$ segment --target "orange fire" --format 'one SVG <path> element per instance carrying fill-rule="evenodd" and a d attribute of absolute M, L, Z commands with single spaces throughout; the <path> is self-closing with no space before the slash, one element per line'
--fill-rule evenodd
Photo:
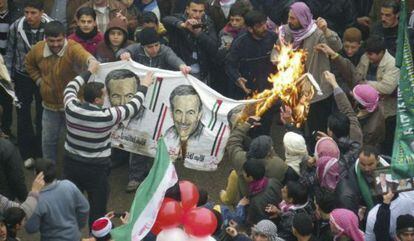
<path fill-rule="evenodd" d="M 256 116 L 262 116 L 268 109 L 272 107 L 279 98 L 282 101 L 284 105 L 291 108 L 293 121 L 297 127 L 300 127 L 306 119 L 308 114 L 310 101 L 313 97 L 315 92 L 312 84 L 309 80 L 309 74 L 305 74 L 305 63 L 307 54 L 303 49 L 293 50 L 292 45 L 284 45 L 283 44 L 275 46 L 278 54 L 274 59 L 277 64 L 278 73 L 269 75 L 268 81 L 273 83 L 273 88 L 254 95 L 251 99 L 262 100 L 256 103 L 254 112 Z"/>

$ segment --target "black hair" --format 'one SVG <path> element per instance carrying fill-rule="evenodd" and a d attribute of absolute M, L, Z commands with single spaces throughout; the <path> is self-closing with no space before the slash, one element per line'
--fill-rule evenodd
<path fill-rule="evenodd" d="M 142 23 L 155 23 L 157 26 L 159 23 L 158 19 L 156 15 L 156 14 L 150 11 L 149 11 L 142 13 Z"/>
<path fill-rule="evenodd" d="M 200 112 L 202 109 L 202 104 L 201 99 L 199 95 L 196 91 L 193 86 L 189 85 L 178 85 L 171 93 L 169 99 L 169 100 L 172 112 L 174 109 L 173 101 L 176 96 L 197 95 L 199 102 L 199 104 L 198 108 Z"/>
<path fill-rule="evenodd" d="M 203 4 L 205 6 L 206 5 L 206 1 L 204 0 L 188 0 L 186 6 L 190 6 L 191 3 L 198 4 Z"/>
<path fill-rule="evenodd" d="M 168 189 L 167 190 L 165 196 L 166 197 L 171 198 L 179 202 L 181 201 L 181 194 L 180 189 L 179 182 L 176 182 L 176 184 Z"/>
<path fill-rule="evenodd" d="M 140 84 L 140 80 L 138 76 L 133 72 L 131 70 L 125 69 L 115 69 L 117 70 L 112 70 L 112 71 L 108 73 L 105 79 L 105 86 L 109 86 L 109 82 L 113 80 L 116 80 L 128 78 L 135 78 L 138 86 Z M 110 94 L 110 90 L 108 87 L 107 90 L 108 94 Z"/>
<path fill-rule="evenodd" d="M 242 16 L 244 18 L 246 14 L 250 11 L 249 5 L 243 2 L 244 1 L 240 1 L 235 3 L 231 6 L 229 13 L 229 17 L 232 16 Z"/>
<path fill-rule="evenodd" d="M 56 167 L 54 163 L 50 160 L 41 158 L 37 158 L 35 162 L 35 166 L 36 174 L 38 174 L 41 172 L 43 172 L 44 178 L 45 183 L 49 183 L 53 182 L 56 178 Z"/>
<path fill-rule="evenodd" d="M 377 35 L 371 35 L 365 42 L 365 52 L 378 54 L 381 52 L 386 50 L 386 48 L 385 43 L 383 38 Z"/>
<path fill-rule="evenodd" d="M 258 180 L 262 179 L 265 175 L 265 167 L 263 163 L 264 160 L 262 159 L 249 158 L 243 165 L 243 170 L 246 174 L 247 177 L 252 177 L 254 180 Z"/>
<path fill-rule="evenodd" d="M 8 236 L 14 238 L 16 237 L 16 231 L 15 227 L 17 224 L 21 224 L 26 215 L 23 209 L 19 207 L 12 207 L 8 209 L 7 209 L 4 214 L 5 221 L 4 221 L 6 225 L 8 233 Z"/>
<path fill-rule="evenodd" d="M 363 145 L 360 150 L 359 154 L 363 154 L 365 156 L 369 156 L 374 155 L 374 156 L 377 160 L 379 156 L 379 152 L 378 150 L 375 146 L 369 145 Z"/>
<path fill-rule="evenodd" d="M 208 193 L 205 189 L 199 188 L 198 189 L 199 195 L 198 204 L 197 202 L 197 207 L 205 205 L 208 201 Z"/>
<path fill-rule="evenodd" d="M 296 205 L 301 205 L 305 204 L 308 200 L 308 191 L 306 187 L 302 184 L 300 182 L 290 181 L 286 183 L 287 191 L 287 195 L 288 197 L 293 199 L 292 203 Z"/>
<path fill-rule="evenodd" d="M 307 213 L 303 212 L 299 212 L 294 215 L 292 222 L 292 227 L 302 236 L 308 236 L 312 234 L 313 232 L 313 222 L 311 218 Z"/>
<path fill-rule="evenodd" d="M 76 13 L 76 18 L 79 20 L 83 15 L 87 16 L 91 16 L 94 20 L 95 22 L 96 20 L 96 13 L 94 9 L 90 7 L 83 7 L 79 9 L 78 10 Z"/>
<path fill-rule="evenodd" d="M 44 6 L 43 1 L 39 0 L 26 0 L 24 3 L 24 8 L 29 7 L 35 8 L 36 9 L 40 11 L 43 11 L 44 10 Z"/>
<path fill-rule="evenodd" d="M 315 195 L 315 202 L 322 211 L 327 214 L 331 213 L 337 206 L 335 194 L 334 192 L 327 190 L 323 189 L 319 192 L 316 192 Z"/>
<path fill-rule="evenodd" d="M 94 102 L 96 98 L 98 98 L 102 97 L 102 90 L 103 90 L 105 86 L 103 83 L 97 82 L 89 82 L 85 85 L 84 92 L 84 100 L 90 103 L 92 103 Z"/>
<path fill-rule="evenodd" d="M 350 129 L 350 121 L 348 117 L 344 114 L 340 112 L 338 112 L 331 114 L 328 118 L 328 122 L 327 124 L 328 128 L 332 131 L 336 138 L 346 137 L 349 135 Z"/>
<path fill-rule="evenodd" d="M 246 15 L 245 13 L 244 19 L 245 19 L 246 26 L 250 27 L 254 27 L 254 25 L 259 24 L 265 22 L 266 22 L 266 17 L 262 12 L 255 10 L 251 10 L 253 11 L 249 11 Z"/>
<path fill-rule="evenodd" d="M 394 0 L 387 0 L 383 2 L 381 6 L 383 8 L 391 8 L 393 9 L 393 13 L 395 14 L 399 13 L 400 9 L 400 4 L 398 3 Z"/>
<path fill-rule="evenodd" d="M 57 21 L 51 21 L 45 25 L 44 31 L 44 35 L 47 37 L 58 37 L 61 35 L 65 36 L 66 32 L 66 28 L 65 27 L 61 22 Z"/>

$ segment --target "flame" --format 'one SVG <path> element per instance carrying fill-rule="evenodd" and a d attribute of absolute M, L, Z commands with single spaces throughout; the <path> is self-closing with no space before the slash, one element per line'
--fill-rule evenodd
<path fill-rule="evenodd" d="M 273 89 L 268 89 L 253 95 L 252 99 L 263 100 L 256 103 L 254 112 L 256 116 L 261 116 L 279 99 L 292 110 L 292 115 L 293 121 L 297 127 L 300 127 L 306 119 L 308 114 L 310 101 L 313 97 L 315 93 L 312 84 L 308 81 L 306 81 L 305 68 L 305 63 L 307 54 L 303 49 L 293 50 L 292 45 L 284 45 L 283 44 L 274 46 L 279 54 L 275 58 L 277 65 L 277 73 L 271 74 L 267 80 L 273 84 Z"/>

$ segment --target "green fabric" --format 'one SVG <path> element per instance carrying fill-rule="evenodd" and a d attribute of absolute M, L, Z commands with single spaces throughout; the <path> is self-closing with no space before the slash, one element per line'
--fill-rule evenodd
<path fill-rule="evenodd" d="M 411 48 L 408 37 L 407 28 L 407 21 L 406 0 L 401 0 L 401 7 L 399 23 L 396 62 L 397 67 L 400 67 L 400 77 L 398 89 L 398 97 L 397 120 L 391 167 L 393 178 L 399 179 L 406 178 L 410 178 L 414 176 L 414 100 L 413 96 L 414 88 L 414 69 Z"/>
<path fill-rule="evenodd" d="M 371 191 L 365 179 L 364 178 L 362 173 L 359 167 L 359 163 L 356 163 L 355 168 L 356 169 L 357 181 L 359 188 L 362 194 L 362 196 L 367 207 L 367 210 L 370 210 L 374 205 L 374 200 L 373 202 Z"/>

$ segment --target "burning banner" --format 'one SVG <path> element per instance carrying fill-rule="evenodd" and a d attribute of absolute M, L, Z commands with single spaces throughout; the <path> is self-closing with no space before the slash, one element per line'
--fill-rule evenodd
<path fill-rule="evenodd" d="M 310 73 L 305 73 L 305 63 L 307 55 L 303 49 L 293 50 L 292 45 L 287 45 L 281 44 L 276 46 L 277 54 L 272 61 L 276 63 L 277 67 L 277 73 L 270 75 L 268 79 L 273 85 L 273 89 L 268 89 L 254 95 L 251 99 L 262 100 L 256 103 L 254 111 L 254 115 L 261 116 L 270 108 L 274 105 L 276 101 L 280 99 L 285 106 L 289 107 L 292 111 L 292 120 L 299 129 L 306 120 L 309 110 L 310 103 L 314 96 L 316 91 L 318 95 L 322 95 L 322 92 L 318 84 Z M 253 112 L 250 110 L 244 112 L 243 120 L 247 119 Z"/>

